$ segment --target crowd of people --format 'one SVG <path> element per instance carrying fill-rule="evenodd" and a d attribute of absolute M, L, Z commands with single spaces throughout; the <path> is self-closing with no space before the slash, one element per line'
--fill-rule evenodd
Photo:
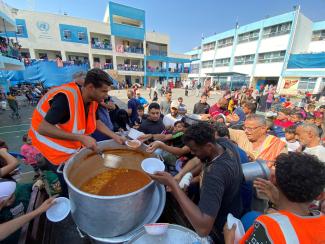
<path fill-rule="evenodd" d="M 21 106 L 28 105 L 30 105 L 35 106 L 41 97 L 46 93 L 48 89 L 43 87 L 41 83 L 38 85 L 25 84 L 21 84 L 14 86 L 10 87 L 10 89 L 8 92 L 4 92 L 4 90 L 1 86 L 0 96 L 1 108 L 2 110 L 6 110 L 8 107 L 11 111 L 11 113 L 10 118 L 15 119 L 20 119 L 21 117 L 19 111 Z"/>
<path fill-rule="evenodd" d="M 12 39 L 1 37 L 0 38 L 0 47 L 1 53 L 4 57 L 5 56 L 17 59 L 21 59 L 20 53 L 21 45 L 17 42 L 16 42 Z"/>
<path fill-rule="evenodd" d="M 317 106 L 314 100 L 306 97 L 298 103 L 293 103 L 284 96 L 277 96 L 273 87 L 266 87 L 255 96 L 254 89 L 245 89 L 225 92 L 214 104 L 207 104 L 208 94 L 203 93 L 191 112 L 181 96 L 173 100 L 173 89 L 166 89 L 158 104 L 158 94 L 150 94 L 150 101 L 141 95 L 141 90 L 136 87 L 127 91 L 128 100 L 126 109 L 120 108 L 113 97 L 107 96 L 112 80 L 107 74 L 99 69 L 91 69 L 86 76 L 75 77 L 74 81 L 55 90 L 50 90 L 47 96 L 39 102 L 38 107 L 44 112 L 34 111 L 30 133 L 23 138 L 24 144 L 21 150 L 25 163 L 33 166 L 35 171 L 48 172 L 54 179 L 53 190 L 58 184 L 62 195 L 67 195 L 66 182 L 56 172 L 57 166 L 66 160 L 74 153 L 60 150 L 51 143 L 40 139 L 42 135 L 63 147 L 78 148 L 82 145 L 97 151 L 97 141 L 112 139 L 121 144 L 125 142 L 125 132 L 133 128 L 143 133 L 138 139 L 147 145 L 147 152 L 159 154 L 164 160 L 167 172 L 157 172 L 149 177 L 167 186 L 167 191 L 175 198 L 188 221 L 200 236 L 208 236 L 216 243 L 234 243 L 236 226 L 229 229 L 226 223 L 229 212 L 242 221 L 246 231 L 240 242 L 279 243 L 320 243 L 325 241 L 325 168 L 324 123 L 325 105 Z M 257 178 L 252 182 L 245 180 L 242 164 L 263 160 L 271 172 L 270 179 Z M 0 149 L 3 165 L 1 169 L 1 178 L 16 168 L 18 164 L 17 160 L 9 155 L 6 149 Z M 76 118 L 68 103 L 75 102 L 72 90 L 79 94 L 86 105 L 84 119 Z M 13 194 L 13 190 L 0 197 L 0 206 L 9 207 L 7 201 Z M 74 121 L 90 135 L 73 133 L 73 125 Z M 50 200 L 34 214 L 40 213 L 54 203 Z M 188 114 L 195 114 L 200 118 L 193 122 Z"/>

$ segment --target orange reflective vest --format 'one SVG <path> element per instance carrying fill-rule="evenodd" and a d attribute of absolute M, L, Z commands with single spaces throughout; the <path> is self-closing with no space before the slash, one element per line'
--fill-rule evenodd
<path fill-rule="evenodd" d="M 59 128 L 67 132 L 77 134 L 84 134 L 88 135 L 94 132 L 96 128 L 96 112 L 98 105 L 98 103 L 94 101 L 90 104 L 87 118 L 86 118 L 83 100 L 82 97 L 81 92 L 77 84 L 73 82 L 61 86 L 50 89 L 40 100 L 32 116 L 31 127 L 29 131 L 29 135 L 32 141 L 32 143 L 42 154 L 45 157 L 53 164 L 58 165 L 66 161 L 83 146 L 79 141 L 72 141 L 57 139 L 45 136 L 38 133 L 38 129 L 40 124 L 46 115 L 46 114 L 50 108 L 50 102 L 53 98 L 53 97 L 59 93 L 65 94 L 68 100 L 69 106 L 70 118 L 66 123 L 55 125 Z"/>
<path fill-rule="evenodd" d="M 325 243 L 325 216 L 320 215 L 316 216 L 298 216 L 292 213 L 285 211 L 280 211 L 277 213 L 262 215 L 255 220 L 264 227 L 266 233 L 268 238 L 272 243 L 279 244 L 321 244 Z M 246 233 L 242 239 L 240 240 L 240 244 L 243 244 L 250 240 L 256 243 L 260 243 L 258 242 L 262 240 L 254 239 L 253 233 L 254 231 L 254 224 Z"/>

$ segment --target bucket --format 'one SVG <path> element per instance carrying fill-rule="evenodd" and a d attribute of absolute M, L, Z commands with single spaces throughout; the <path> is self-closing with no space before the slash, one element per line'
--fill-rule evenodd
<path fill-rule="evenodd" d="M 270 175 L 270 170 L 267 166 L 267 161 L 261 160 L 256 160 L 256 161 L 243 164 L 242 163 L 242 168 L 243 172 L 246 182 L 251 182 L 255 180 L 257 178 L 269 179 Z"/>

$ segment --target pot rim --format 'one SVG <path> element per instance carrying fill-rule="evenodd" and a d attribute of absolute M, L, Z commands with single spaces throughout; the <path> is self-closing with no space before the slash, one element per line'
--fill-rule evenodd
<path fill-rule="evenodd" d="M 83 195 L 94 198 L 99 199 L 105 200 L 112 199 L 117 199 L 126 198 L 137 194 L 142 191 L 144 191 L 152 185 L 154 184 L 154 181 L 148 176 L 151 180 L 149 183 L 136 191 L 131 192 L 126 194 L 110 196 L 102 196 L 88 193 L 81 190 L 75 186 L 70 181 L 68 177 L 68 172 L 67 172 L 71 166 L 72 163 L 71 163 L 74 156 L 72 156 L 65 164 L 63 171 L 63 174 L 65 181 L 69 187 L 73 189 L 76 192 Z M 79 152 L 83 150 L 89 150 L 89 152 L 92 152 L 88 149 L 84 148 L 79 151 Z M 144 174 L 146 174 L 145 171 Z"/>

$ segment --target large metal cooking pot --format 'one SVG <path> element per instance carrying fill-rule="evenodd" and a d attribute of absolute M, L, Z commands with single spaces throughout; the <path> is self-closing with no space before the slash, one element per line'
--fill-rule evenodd
<path fill-rule="evenodd" d="M 105 238 L 106 237 L 114 237 L 126 233 L 130 231 L 145 219 L 150 209 L 150 205 L 152 201 L 155 184 L 153 181 L 137 191 L 125 195 L 109 196 L 100 196 L 87 193 L 80 190 L 81 185 L 89 179 L 107 169 L 103 164 L 103 159 L 98 155 L 88 149 L 82 149 L 71 158 L 66 164 L 64 168 L 64 178 L 67 183 L 69 192 L 69 197 L 71 204 L 71 211 L 72 217 L 79 228 L 86 233 L 92 236 Z M 123 159 L 119 167 L 142 170 L 140 156 L 145 158 L 154 156 L 145 152 L 144 145 L 137 150 L 129 150 L 126 146 L 117 144 L 112 139 L 98 143 L 99 149 L 105 152 L 110 149 L 124 149 L 119 151 L 130 154 L 129 156 L 121 155 Z"/>

